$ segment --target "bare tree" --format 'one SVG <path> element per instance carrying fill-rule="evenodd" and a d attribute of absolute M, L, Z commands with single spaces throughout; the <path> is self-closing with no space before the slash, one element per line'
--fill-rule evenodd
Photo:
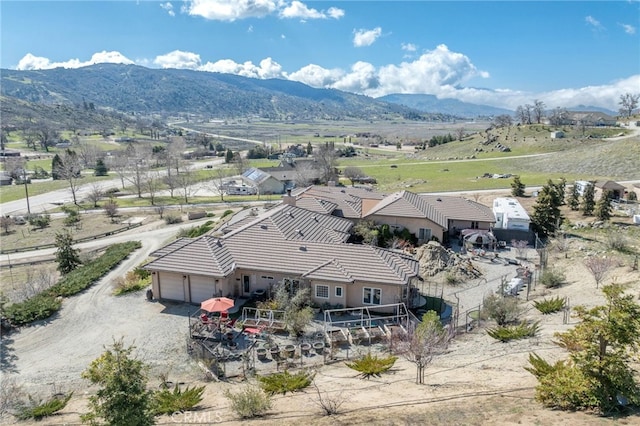
<path fill-rule="evenodd" d="M 551 125 L 558 126 L 565 124 L 568 120 L 569 115 L 568 111 L 564 108 L 556 107 L 551 113 L 549 117 L 549 121 Z"/>
<path fill-rule="evenodd" d="M 126 151 L 117 151 L 114 156 L 109 157 L 110 159 L 109 164 L 111 169 L 115 171 L 120 179 L 122 188 L 123 190 L 125 187 L 125 180 L 127 176 L 129 160 Z"/>
<path fill-rule="evenodd" d="M 638 103 L 640 99 L 640 94 L 626 93 L 622 95 L 621 94 L 619 104 L 621 107 L 619 110 L 620 115 L 624 116 L 628 118 L 632 115 L 634 110 L 638 107 Z"/>
<path fill-rule="evenodd" d="M 0 226 L 3 230 L 5 234 L 9 234 L 11 228 L 14 224 L 14 219 L 9 216 L 1 216 L 0 219 Z"/>
<path fill-rule="evenodd" d="M 147 192 L 149 194 L 151 205 L 155 205 L 155 197 L 162 184 L 162 179 L 158 171 L 153 171 L 149 170 L 146 174 L 144 181 L 144 188 Z"/>
<path fill-rule="evenodd" d="M 93 207 L 96 208 L 98 207 L 97 203 L 104 197 L 105 193 L 100 183 L 96 182 L 95 182 L 91 184 L 89 191 L 87 194 L 87 199 L 93 203 Z"/>
<path fill-rule="evenodd" d="M 103 209 L 105 213 L 110 219 L 112 223 L 115 222 L 115 218 L 117 217 L 119 213 L 118 210 L 118 206 L 116 201 L 112 199 L 110 199 L 103 207 Z"/>
<path fill-rule="evenodd" d="M 526 259 L 526 252 L 528 244 L 528 241 L 524 240 L 518 240 L 513 239 L 511 242 L 512 247 L 515 249 L 516 253 L 516 258 L 521 259 Z"/>
<path fill-rule="evenodd" d="M 538 124 L 542 123 L 542 119 L 545 115 L 545 103 L 539 100 L 535 100 L 534 103 L 532 110 L 533 112 L 534 121 Z"/>
<path fill-rule="evenodd" d="M 51 146 L 55 140 L 59 139 L 59 134 L 58 130 L 46 124 L 42 123 L 36 127 L 37 138 L 41 147 L 44 151 L 49 152 L 49 146 Z"/>
<path fill-rule="evenodd" d="M 231 175 L 229 168 L 225 166 L 219 165 L 214 171 L 213 178 L 209 181 L 207 185 L 210 189 L 219 194 L 222 202 L 224 202 L 224 200 L 226 181 Z"/>
<path fill-rule="evenodd" d="M 162 204 L 154 207 L 156 213 L 159 215 L 160 219 L 163 219 L 163 216 L 166 209 L 166 205 Z"/>
<path fill-rule="evenodd" d="M 195 189 L 194 189 L 193 185 L 195 181 L 195 177 L 193 173 L 192 164 L 185 164 L 178 175 L 177 179 L 181 193 L 184 198 L 185 204 L 188 204 L 189 197 L 194 194 Z"/>
<path fill-rule="evenodd" d="M 600 283 L 604 280 L 610 271 L 614 266 L 614 262 L 612 258 L 602 257 L 598 257 L 594 256 L 587 258 L 584 262 L 585 266 L 592 275 L 596 283 L 596 288 L 598 288 Z"/>
<path fill-rule="evenodd" d="M 462 127 L 457 128 L 456 131 L 456 136 L 458 141 L 462 141 L 463 140 L 466 133 L 464 127 L 460 126 Z"/>
<path fill-rule="evenodd" d="M 353 187 L 355 183 L 355 182 L 364 177 L 365 177 L 365 174 L 360 167 L 354 166 L 350 166 L 345 168 L 343 172 L 344 176 L 348 178 L 351 182 Z"/>
<path fill-rule="evenodd" d="M 496 116 L 493 123 L 495 127 L 509 127 L 513 124 L 513 120 L 511 116 L 507 114 L 504 114 Z"/>
<path fill-rule="evenodd" d="M 452 328 L 446 328 L 441 324 L 440 319 L 435 311 L 428 311 L 423 317 L 421 322 L 412 330 L 405 334 L 398 334 L 399 341 L 395 342 L 395 350 L 410 362 L 416 364 L 416 384 L 424 384 L 424 373 L 426 368 L 432 361 L 434 357 L 445 352 L 453 336 Z"/>
<path fill-rule="evenodd" d="M 314 382 L 314 386 L 316 390 L 317 394 L 316 398 L 313 400 L 315 404 L 319 406 L 322 410 L 323 414 L 329 416 L 339 414 L 341 405 L 342 406 L 347 399 L 343 394 L 343 392 L 340 392 L 335 395 L 330 395 L 326 392 L 322 393 L 316 383 Z"/>
<path fill-rule="evenodd" d="M 295 173 L 294 181 L 297 187 L 307 187 L 317 181 L 320 175 L 319 166 L 317 162 L 311 161 L 299 161 L 295 163 L 296 172 Z"/>
<path fill-rule="evenodd" d="M 338 155 L 332 142 L 328 142 L 320 145 L 315 150 L 314 156 L 322 172 L 322 178 L 325 183 L 336 180 L 337 176 L 336 167 Z"/>
<path fill-rule="evenodd" d="M 521 124 L 531 124 L 532 122 L 532 110 L 533 106 L 528 104 L 527 104 L 523 106 L 521 105 L 517 107 L 515 112 L 516 116 Z"/>
<path fill-rule="evenodd" d="M 74 204 L 77 204 L 77 192 L 79 185 L 79 180 L 81 177 L 82 166 L 79 158 L 75 151 L 67 149 L 60 158 L 61 162 L 58 166 L 58 173 L 61 179 L 65 179 L 68 183 L 72 194 Z"/>

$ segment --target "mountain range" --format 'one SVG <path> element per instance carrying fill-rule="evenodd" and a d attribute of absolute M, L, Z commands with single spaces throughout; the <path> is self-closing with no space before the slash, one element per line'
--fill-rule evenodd
<path fill-rule="evenodd" d="M 96 108 L 113 110 L 125 113 L 160 114 L 171 116 L 194 114 L 209 118 L 260 117 L 264 119 L 283 120 L 345 119 L 450 121 L 465 118 L 490 117 L 502 114 L 514 114 L 511 110 L 489 106 L 467 103 L 454 99 L 439 99 L 433 95 L 415 94 L 395 94 L 374 98 L 333 89 L 319 89 L 294 81 L 279 79 L 257 79 L 228 74 L 178 69 L 151 69 L 135 65 L 109 64 L 104 63 L 73 69 L 60 68 L 28 71 L 1 69 L 0 92 L 2 96 L 35 104 L 77 106 L 90 104 Z M 602 110 L 588 107 L 578 107 L 583 110 Z"/>

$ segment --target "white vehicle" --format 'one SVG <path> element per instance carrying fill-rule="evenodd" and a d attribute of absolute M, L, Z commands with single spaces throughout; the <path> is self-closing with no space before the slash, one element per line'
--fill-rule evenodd
<path fill-rule="evenodd" d="M 227 195 L 253 195 L 257 194 L 257 191 L 255 187 L 244 185 L 230 185 L 226 187 L 225 191 Z"/>

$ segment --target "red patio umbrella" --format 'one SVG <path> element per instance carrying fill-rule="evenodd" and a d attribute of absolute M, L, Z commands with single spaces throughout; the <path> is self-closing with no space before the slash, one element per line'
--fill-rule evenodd
<path fill-rule="evenodd" d="M 214 297 L 216 298 L 211 298 L 201 302 L 201 309 L 210 312 L 222 312 L 226 311 L 234 306 L 234 300 L 224 297 Z"/>

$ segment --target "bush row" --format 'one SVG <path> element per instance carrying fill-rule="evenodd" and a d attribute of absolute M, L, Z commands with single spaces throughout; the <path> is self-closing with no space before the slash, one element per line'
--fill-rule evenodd
<path fill-rule="evenodd" d="M 34 321 L 48 318 L 61 308 L 61 297 L 69 297 L 86 289 L 112 269 L 128 256 L 133 251 L 141 247 L 141 243 L 137 241 L 132 241 L 112 245 L 99 257 L 79 267 L 65 276 L 55 285 L 41 293 L 22 302 L 13 304 L 5 308 L 4 316 L 12 326 L 24 325 Z"/>

